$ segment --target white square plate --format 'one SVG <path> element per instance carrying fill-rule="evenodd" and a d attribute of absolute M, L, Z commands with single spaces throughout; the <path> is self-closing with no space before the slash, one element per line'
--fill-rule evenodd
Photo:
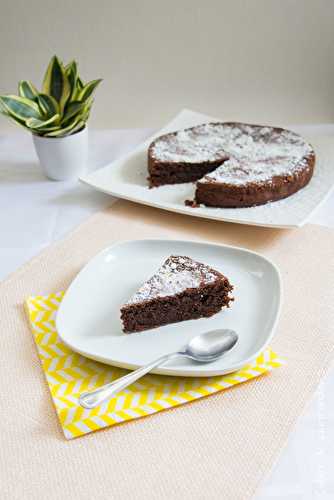
<path fill-rule="evenodd" d="M 219 119 L 190 111 L 184 110 L 177 115 L 169 124 L 139 146 L 132 152 L 101 169 L 80 178 L 80 180 L 99 190 L 117 197 L 163 209 L 188 215 L 231 222 L 262 226 L 283 228 L 300 227 L 306 223 L 311 214 L 329 194 L 334 184 L 334 138 L 329 136 L 305 137 L 314 147 L 317 158 L 314 176 L 308 186 L 295 194 L 283 200 L 256 207 L 244 208 L 216 208 L 201 206 L 197 208 L 185 207 L 184 200 L 194 198 L 194 184 L 190 183 L 164 186 L 157 188 L 149 189 L 147 182 L 147 150 L 150 143 L 154 138 L 162 134 L 210 121 L 215 121 Z"/>
<path fill-rule="evenodd" d="M 176 359 L 154 371 L 162 374 L 178 376 L 213 376 L 235 371 L 257 356 L 271 339 L 277 322 L 281 299 L 281 284 L 278 270 L 272 263 L 263 257 L 247 250 L 228 246 L 177 240 L 153 240 L 125 241 L 107 248 L 91 260 L 74 280 L 65 295 L 57 316 L 56 325 L 59 336 L 70 348 L 92 359 L 116 366 L 133 369 L 143 365 L 164 354 L 178 350 L 192 337 L 203 332 L 219 328 L 232 328 L 239 334 L 239 341 L 232 350 L 219 360 L 209 364 L 199 364 L 188 359 Z M 233 294 L 236 299 L 230 307 L 211 317 L 177 323 L 139 333 L 123 334 L 120 318 L 120 308 L 144 281 L 148 279 L 171 254 L 186 255 L 205 263 L 224 273 L 235 287 Z"/>

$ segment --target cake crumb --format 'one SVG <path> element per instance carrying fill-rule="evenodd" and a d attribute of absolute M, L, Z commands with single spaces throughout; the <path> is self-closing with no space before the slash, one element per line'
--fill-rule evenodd
<path fill-rule="evenodd" d="M 197 208 L 201 206 L 194 200 L 185 200 L 185 202 L 184 202 L 186 206 L 188 206 L 192 208 Z"/>

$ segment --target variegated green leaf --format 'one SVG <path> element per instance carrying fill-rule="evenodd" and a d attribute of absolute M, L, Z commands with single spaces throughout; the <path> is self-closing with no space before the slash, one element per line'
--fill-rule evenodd
<path fill-rule="evenodd" d="M 70 95 L 70 85 L 63 65 L 55 55 L 51 60 L 48 67 L 44 78 L 43 85 L 43 93 L 47 94 L 55 98 L 58 103 L 59 103 L 61 112 L 62 112 Z"/>
<path fill-rule="evenodd" d="M 49 95 L 45 94 L 39 94 L 38 97 L 38 102 L 39 106 L 42 111 L 42 113 L 48 117 L 51 117 L 55 115 L 60 113 L 59 105 L 55 98 Z"/>
<path fill-rule="evenodd" d="M 74 132 L 78 131 L 84 127 L 85 123 L 79 118 L 75 118 L 70 124 L 65 127 L 55 131 L 45 134 L 46 136 L 51 137 L 62 137 L 73 134 Z"/>
<path fill-rule="evenodd" d="M 41 118 L 41 114 L 38 105 L 30 100 L 22 97 L 11 95 L 5 96 L 0 96 L 0 101 L 2 106 L 6 112 L 14 118 L 24 122 L 29 118 Z"/>
<path fill-rule="evenodd" d="M 82 89 L 79 94 L 78 99 L 79 100 L 85 101 L 86 100 L 91 96 L 95 89 L 102 80 L 103 79 L 98 79 L 87 83 Z"/>
<path fill-rule="evenodd" d="M 84 86 L 84 85 L 83 81 L 79 75 L 77 77 L 77 86 L 78 90 L 82 90 Z"/>
<path fill-rule="evenodd" d="M 67 65 L 65 69 L 66 74 L 69 82 L 70 88 L 70 96 L 69 101 L 73 101 L 74 100 L 77 86 L 77 76 L 78 78 L 77 71 L 77 65 L 76 61 L 73 61 Z"/>
<path fill-rule="evenodd" d="M 68 64 L 65 65 L 65 72 L 68 74 L 71 70 L 71 69 L 74 65 L 77 69 L 77 64 L 75 60 L 70 61 Z"/>
<path fill-rule="evenodd" d="M 80 93 L 84 87 L 84 84 L 82 80 L 78 74 L 77 76 L 76 83 L 76 87 L 74 92 L 72 96 L 72 100 L 78 100 L 79 98 Z"/>
<path fill-rule="evenodd" d="M 26 130 L 30 130 L 25 121 L 19 119 L 13 116 L 8 113 L 0 102 L 0 114 L 1 114 L 6 117 L 20 126 L 24 127 Z"/>
<path fill-rule="evenodd" d="M 13 116 L 8 113 L 0 102 L 0 113 L 2 114 L 18 125 L 22 127 L 31 132 L 33 132 L 31 128 L 27 123 L 30 120 L 37 120 L 38 122 L 38 119 L 32 118 L 25 121 L 21 120 L 16 117 Z M 52 130 L 54 130 L 59 127 L 58 126 L 51 129 Z M 50 132 L 50 128 L 48 129 Z"/>
<path fill-rule="evenodd" d="M 80 118 L 81 122 L 86 122 L 89 116 L 89 113 L 93 102 L 93 98 L 91 97 L 86 101 L 80 102 L 81 106 L 75 106 L 76 109 L 73 109 L 73 113 L 75 111 L 77 112 L 72 116 L 75 116 L 75 118 Z M 69 118 L 67 116 L 67 120 L 62 121 L 62 126 L 67 126 Z M 69 120 L 73 121 L 73 117 Z"/>
<path fill-rule="evenodd" d="M 86 103 L 85 107 L 81 115 L 82 120 L 85 122 L 88 120 L 90 113 L 91 108 L 94 101 L 93 98 L 90 98 Z"/>
<path fill-rule="evenodd" d="M 19 92 L 19 96 L 25 98 L 29 99 L 35 102 L 37 101 L 38 92 L 34 85 L 31 82 L 23 80 L 19 82 L 18 88 Z"/>
<path fill-rule="evenodd" d="M 4 106 L 1 101 L 0 99 L 0 113 L 6 115 L 8 114 Z"/>
<path fill-rule="evenodd" d="M 57 114 L 47 120 L 43 120 L 32 118 L 28 119 L 26 123 L 31 128 L 41 130 L 55 130 L 59 127 L 57 123 L 59 120 L 60 116 Z"/>
<path fill-rule="evenodd" d="M 69 120 L 83 111 L 85 107 L 85 103 L 80 101 L 73 101 L 67 105 L 62 121 L 64 124 Z"/>

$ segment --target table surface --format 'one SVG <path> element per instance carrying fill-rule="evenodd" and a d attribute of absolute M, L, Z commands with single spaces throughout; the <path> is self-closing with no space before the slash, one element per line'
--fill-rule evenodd
<path fill-rule="evenodd" d="M 19 266 L 53 242 L 61 238 L 91 214 L 111 204 L 114 200 L 109 196 L 98 192 L 77 182 L 52 182 L 45 178 L 40 169 L 29 134 L 19 132 L 0 136 L 0 279 L 4 279 Z M 298 500 L 319 499 L 323 500 L 334 498 L 334 481 L 332 470 L 334 459 L 334 402 L 330 395 L 334 393 L 334 376 L 332 372 L 320 385 L 315 395 L 291 436 L 270 475 L 261 486 L 256 497 L 258 500 L 279 499 Z M 89 169 L 94 170 L 107 164 L 129 151 L 153 133 L 153 129 L 133 129 L 129 130 L 108 130 L 90 131 L 90 148 Z M 329 198 L 312 216 L 311 223 L 334 227 L 334 191 Z M 306 125 L 293 128 L 306 135 L 334 135 L 334 125 Z"/>

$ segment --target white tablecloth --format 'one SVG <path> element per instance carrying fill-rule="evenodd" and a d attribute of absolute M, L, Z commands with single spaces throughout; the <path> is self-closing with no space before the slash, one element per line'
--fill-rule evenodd
<path fill-rule="evenodd" d="M 76 182 L 53 182 L 46 179 L 38 166 L 30 135 L 22 133 L 14 133 L 0 136 L 0 279 L 4 278 L 19 266 L 54 241 L 62 237 L 92 213 L 110 204 L 111 198 Z M 291 436 L 284 451 L 271 474 L 262 486 L 257 495 L 258 500 L 279 499 L 299 500 L 318 499 L 334 499 L 334 478 L 332 472 L 334 460 L 334 401 L 331 396 L 334 392 L 334 373 L 332 376 L 323 381 L 307 411 L 301 418 L 297 428 Z M 92 131 L 90 135 L 90 169 L 99 168 L 125 153 L 149 136 L 153 131 L 149 129 L 133 129 L 131 130 Z M 314 214 L 310 222 L 334 227 L 334 193 Z M 306 135 L 331 134 L 334 141 L 334 125 L 293 127 Z"/>

